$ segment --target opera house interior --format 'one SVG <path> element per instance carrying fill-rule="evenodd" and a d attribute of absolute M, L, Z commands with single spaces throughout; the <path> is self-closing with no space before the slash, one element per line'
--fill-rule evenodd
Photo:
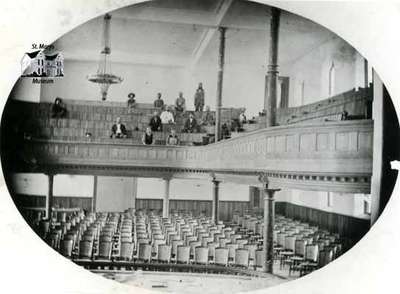
<path fill-rule="evenodd" d="M 308 274 L 332 262 L 353 247 L 368 231 L 382 212 L 392 192 L 398 173 L 390 168 L 390 162 L 400 158 L 399 124 L 390 96 L 372 65 L 353 47 L 334 33 L 311 21 L 275 7 L 242 0 L 159 0 L 128 6 L 97 17 L 69 32 L 41 51 L 28 53 L 31 58 L 24 68 L 31 76 L 21 77 L 13 88 L 4 111 L 1 124 L 1 161 L 9 192 L 17 208 L 30 227 L 52 248 L 76 264 L 95 273 L 131 284 L 153 289 L 187 293 L 241 291 L 273 286 Z"/>

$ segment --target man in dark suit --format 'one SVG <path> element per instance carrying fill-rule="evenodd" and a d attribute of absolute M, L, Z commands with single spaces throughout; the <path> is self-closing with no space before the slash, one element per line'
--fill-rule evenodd
<path fill-rule="evenodd" d="M 116 122 L 112 127 L 111 132 L 110 138 L 126 138 L 127 136 L 127 131 L 125 125 L 121 123 L 121 121 L 120 117 L 117 117 Z"/>
<path fill-rule="evenodd" d="M 159 116 L 157 111 L 155 111 L 153 116 L 150 120 L 149 125 L 151 129 L 153 132 L 162 131 L 162 124 L 160 116 Z"/>
<path fill-rule="evenodd" d="M 184 131 L 190 133 L 194 133 L 198 132 L 198 126 L 197 122 L 192 113 L 191 114 L 190 112 L 189 117 L 186 121 L 184 125 Z"/>

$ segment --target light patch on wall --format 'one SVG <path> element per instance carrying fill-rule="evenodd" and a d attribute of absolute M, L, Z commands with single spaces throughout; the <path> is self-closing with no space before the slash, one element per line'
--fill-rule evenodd
<path fill-rule="evenodd" d="M 231 183 L 222 183 L 220 186 L 220 195 L 219 200 L 222 201 L 249 201 L 249 187 L 250 186 L 246 185 Z"/>
<path fill-rule="evenodd" d="M 57 196 L 64 197 L 92 197 L 93 193 L 93 185 L 94 181 L 93 176 L 73 175 L 56 175 L 54 177 L 53 190 L 53 194 L 56 198 Z"/>
<path fill-rule="evenodd" d="M 162 199 L 164 194 L 165 186 L 164 180 L 163 179 L 155 178 L 137 178 L 137 198 L 140 199 Z"/>
<path fill-rule="evenodd" d="M 213 196 L 213 191 L 212 182 L 210 181 L 195 179 L 172 179 L 170 182 L 170 199 L 191 200 L 206 200 L 211 201 Z M 163 179 L 153 178 L 138 178 L 138 190 L 137 198 L 142 199 L 163 199 L 165 191 L 165 183 Z M 232 183 L 220 183 L 219 200 L 221 201 L 249 201 L 249 186 Z"/>
<path fill-rule="evenodd" d="M 48 178 L 46 175 L 42 174 L 17 173 L 12 175 L 12 184 L 15 193 L 19 194 L 30 195 L 47 195 L 48 191 Z"/>

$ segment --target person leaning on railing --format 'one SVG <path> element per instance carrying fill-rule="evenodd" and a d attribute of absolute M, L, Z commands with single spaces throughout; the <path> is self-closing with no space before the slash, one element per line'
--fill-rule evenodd
<path fill-rule="evenodd" d="M 153 145 L 155 141 L 154 138 L 152 131 L 150 127 L 147 127 L 145 132 L 143 133 L 142 140 L 143 145 Z"/>
<path fill-rule="evenodd" d="M 171 131 L 166 140 L 166 145 L 169 146 L 174 146 L 179 145 L 179 139 L 177 135 L 176 136 L 176 131 L 173 129 L 171 129 Z"/>

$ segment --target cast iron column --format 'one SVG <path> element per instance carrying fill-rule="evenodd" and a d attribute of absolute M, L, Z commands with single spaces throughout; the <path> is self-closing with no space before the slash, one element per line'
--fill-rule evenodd
<path fill-rule="evenodd" d="M 278 73 L 278 51 L 279 37 L 280 15 L 281 11 L 277 8 L 272 7 L 271 10 L 270 33 L 270 37 L 269 44 L 270 42 L 269 55 L 268 73 L 267 84 L 267 91 L 264 104 L 266 115 L 266 127 L 271 127 L 276 125 L 276 112 L 277 102 Z"/>
<path fill-rule="evenodd" d="M 164 180 L 165 186 L 165 190 L 163 202 L 163 216 L 164 218 L 168 218 L 169 216 L 169 202 L 170 184 L 170 180 L 169 178 L 165 178 Z"/>
<path fill-rule="evenodd" d="M 221 138 L 221 115 L 222 99 L 223 81 L 224 67 L 225 45 L 225 38 L 226 28 L 222 27 L 219 28 L 220 36 L 218 63 L 218 75 L 217 86 L 216 109 L 215 132 L 215 142 L 219 141 Z"/>
<path fill-rule="evenodd" d="M 264 191 L 264 215 L 263 250 L 265 254 L 264 272 L 272 274 L 273 272 L 274 255 L 273 246 L 273 235 L 275 219 L 275 209 L 274 196 L 275 192 L 280 191 L 280 189 L 269 189 L 267 184 L 265 184 Z"/>
<path fill-rule="evenodd" d="M 212 211 L 212 219 L 216 225 L 219 220 L 219 185 L 220 181 L 214 180 L 213 181 L 213 192 Z"/>

